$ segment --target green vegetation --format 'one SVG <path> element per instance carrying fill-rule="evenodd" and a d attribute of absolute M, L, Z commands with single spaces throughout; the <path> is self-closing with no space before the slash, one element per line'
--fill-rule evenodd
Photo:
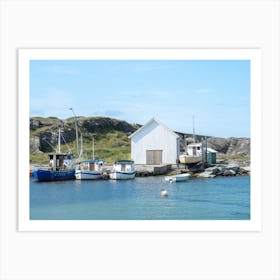
<path fill-rule="evenodd" d="M 94 139 L 94 157 L 97 159 L 103 159 L 108 163 L 112 163 L 119 159 L 130 160 L 130 141 L 128 137 L 128 133 L 138 129 L 140 125 L 133 124 L 129 124 L 125 121 L 121 121 L 116 119 L 100 117 L 78 117 L 79 138 L 82 131 L 83 137 L 83 153 L 84 157 L 89 159 L 92 158 L 92 151 L 93 137 Z M 31 117 L 30 134 L 30 138 L 40 137 L 39 148 L 37 140 L 32 142 L 32 149 L 30 150 L 52 151 L 51 145 L 56 146 L 57 144 L 55 140 L 59 126 L 63 128 L 63 136 L 67 142 L 67 145 L 61 140 L 61 152 L 73 152 L 77 157 L 77 148 L 75 130 L 75 118 L 71 117 L 66 120 L 61 120 L 55 117 L 50 117 L 46 118 L 40 117 Z M 49 152 L 43 153 L 30 153 L 30 164 L 43 164 L 48 163 L 48 156 Z"/>
<path fill-rule="evenodd" d="M 32 118 L 35 120 L 42 121 L 44 121 L 48 120 L 48 118 L 36 116 Z"/>
<path fill-rule="evenodd" d="M 99 133 L 87 133 L 83 135 L 83 153 L 85 157 L 89 159 L 92 158 L 92 154 L 93 136 L 94 138 L 94 155 L 96 159 L 103 159 L 110 164 L 115 162 L 116 160 L 125 159 L 130 160 L 130 141 L 128 138 L 126 133 L 119 131 L 109 131 L 111 132 Z M 30 164 L 43 164 L 48 163 L 48 153 L 30 153 Z M 68 152 L 69 150 L 75 154 L 76 154 L 76 140 L 66 144 L 61 144 L 61 152 Z M 35 133 L 35 131 L 30 134 L 38 134 L 37 129 Z M 45 127 L 41 129 L 46 129 Z"/>
<path fill-rule="evenodd" d="M 30 153 L 30 163 L 33 164 L 45 164 L 49 163 L 49 158 L 47 153 Z"/>
<path fill-rule="evenodd" d="M 49 117 L 44 117 L 36 116 L 38 117 L 33 117 L 34 120 L 42 121 L 46 122 L 51 121 L 61 121 L 56 117 L 51 116 Z"/>
<path fill-rule="evenodd" d="M 39 133 L 45 132 L 51 129 L 55 129 L 53 130 L 57 129 L 57 126 L 46 126 L 39 128 L 33 131 L 30 131 L 30 136 L 38 136 L 41 134 Z"/>
<path fill-rule="evenodd" d="M 110 132 L 94 133 L 89 133 L 83 137 L 83 151 L 84 155 L 88 158 L 92 158 L 92 140 L 94 136 L 94 157 L 100 159 L 104 159 L 108 163 L 112 163 L 120 159 L 130 159 L 130 141 L 125 133 L 120 131 L 112 131 Z"/>

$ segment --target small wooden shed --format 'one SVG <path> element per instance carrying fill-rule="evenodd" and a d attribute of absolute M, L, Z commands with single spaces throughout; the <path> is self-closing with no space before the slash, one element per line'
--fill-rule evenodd
<path fill-rule="evenodd" d="M 207 148 L 207 162 L 210 164 L 216 164 L 217 151 L 211 148 Z"/>

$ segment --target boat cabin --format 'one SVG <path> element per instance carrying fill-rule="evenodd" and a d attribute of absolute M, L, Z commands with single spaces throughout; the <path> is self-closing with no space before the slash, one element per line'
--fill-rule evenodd
<path fill-rule="evenodd" d="M 187 146 L 187 155 L 191 157 L 201 157 L 202 155 L 202 143 L 192 143 Z"/>
<path fill-rule="evenodd" d="M 115 162 L 114 167 L 113 165 L 113 170 L 117 172 L 133 172 L 134 170 L 134 161 L 122 160 L 124 161 L 119 161 Z"/>
<path fill-rule="evenodd" d="M 72 167 L 74 155 L 71 153 L 59 153 L 57 154 L 49 154 L 49 160 L 50 158 L 49 167 L 50 169 L 55 171 L 71 169 Z"/>
<path fill-rule="evenodd" d="M 77 170 L 88 171 L 100 171 L 102 169 L 105 162 L 104 160 L 99 160 L 95 159 L 97 160 L 85 160 L 78 164 L 76 168 Z"/>
<path fill-rule="evenodd" d="M 202 144 L 200 143 L 192 143 L 187 146 L 187 155 L 180 155 L 180 162 L 182 163 L 186 163 L 187 161 L 186 157 L 187 159 L 191 158 L 195 160 L 196 159 L 202 157 Z M 217 151 L 211 148 L 207 147 L 207 160 L 206 161 L 210 164 L 214 164 L 216 163 Z M 206 150 L 205 150 L 206 148 L 204 148 L 204 155 Z M 206 158 L 206 155 L 205 156 Z"/>

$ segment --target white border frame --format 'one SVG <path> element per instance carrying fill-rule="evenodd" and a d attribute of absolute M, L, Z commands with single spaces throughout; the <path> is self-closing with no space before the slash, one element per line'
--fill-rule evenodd
<path fill-rule="evenodd" d="M 18 133 L 19 137 L 18 143 L 19 159 L 18 193 L 19 197 L 18 212 L 18 231 L 78 231 L 112 231 L 261 231 L 262 227 L 262 161 L 258 152 L 262 144 L 262 113 L 262 68 L 261 49 L 18 49 L 18 86 L 19 106 L 18 117 L 19 129 Z M 73 220 L 69 221 L 60 221 L 49 220 L 45 221 L 29 220 L 29 116 L 29 65 L 30 60 L 52 60 L 50 59 L 69 60 L 110 60 L 119 59 L 133 60 L 150 59 L 155 60 L 176 59 L 180 60 L 184 59 L 201 60 L 251 60 L 251 101 L 251 196 L 250 201 L 251 208 L 250 212 L 251 216 L 251 220 L 201 221 L 194 220 L 174 221 L 160 221 L 156 220 L 146 221 L 98 221 L 94 220 L 80 221 Z"/>

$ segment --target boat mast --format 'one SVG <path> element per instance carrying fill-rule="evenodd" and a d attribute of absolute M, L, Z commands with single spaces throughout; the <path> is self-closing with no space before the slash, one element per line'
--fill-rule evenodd
<path fill-rule="evenodd" d="M 73 108 L 69 108 L 69 111 L 70 109 L 73 113 L 75 120 L 75 124 L 76 136 L 77 150 L 77 155 L 79 155 L 79 143 L 78 134 L 77 119 L 76 115 Z"/>
<path fill-rule="evenodd" d="M 193 114 L 193 141 L 195 144 L 195 118 Z"/>
<path fill-rule="evenodd" d="M 94 161 L 94 136 L 93 138 L 92 151 L 92 158 Z"/>
<path fill-rule="evenodd" d="M 82 158 L 83 156 L 83 136 L 81 132 L 81 136 L 80 145 L 81 145 L 79 158 Z"/>
<path fill-rule="evenodd" d="M 58 140 L 58 153 L 61 153 L 61 128 L 59 128 L 59 129 L 58 133 L 59 131 Z"/>

